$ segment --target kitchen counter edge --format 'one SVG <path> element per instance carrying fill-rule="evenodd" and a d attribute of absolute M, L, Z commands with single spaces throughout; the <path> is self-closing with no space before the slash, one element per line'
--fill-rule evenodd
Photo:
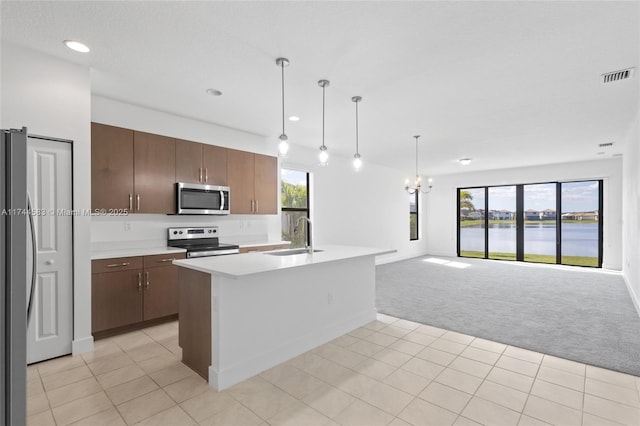
<path fill-rule="evenodd" d="M 91 260 L 97 260 L 114 258 L 138 256 L 157 255 L 168 254 L 185 253 L 186 249 L 163 247 L 150 247 L 146 248 L 131 248 L 121 249 L 101 250 L 91 251 Z"/>
<path fill-rule="evenodd" d="M 262 273 L 285 270 L 291 268 L 319 264 L 368 256 L 376 256 L 395 253 L 397 249 L 386 249 L 366 247 L 346 246 L 332 246 L 317 247 L 322 251 L 311 255 L 307 253 L 287 256 L 276 256 L 270 255 L 266 252 L 248 253 L 241 256 L 221 256 L 178 260 L 174 260 L 172 264 L 210 274 L 236 278 Z"/>

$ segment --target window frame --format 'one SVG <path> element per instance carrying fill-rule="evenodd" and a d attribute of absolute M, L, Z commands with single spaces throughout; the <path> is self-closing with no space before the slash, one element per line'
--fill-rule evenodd
<path fill-rule="evenodd" d="M 281 214 L 287 212 L 306 212 L 306 217 L 309 218 L 311 217 L 310 200 L 311 193 L 310 188 L 310 172 L 302 170 L 281 166 L 279 170 L 289 170 L 298 172 L 305 173 L 306 177 L 306 187 L 307 191 L 306 202 L 306 207 L 285 207 L 281 205 Z M 312 236 L 311 227 L 307 222 L 308 228 L 307 226 L 306 241 L 306 246 L 311 246 L 312 240 Z M 282 234 L 282 228 L 281 231 Z"/>
<path fill-rule="evenodd" d="M 494 185 L 480 186 L 465 186 L 456 188 L 456 204 L 457 208 L 456 215 L 456 246 L 457 257 L 467 257 L 461 255 L 461 216 L 460 211 L 461 207 L 460 196 L 461 191 L 473 189 L 484 189 L 485 197 L 484 201 L 485 215 L 484 219 L 485 243 L 484 259 L 490 259 L 489 254 L 489 188 L 511 186 L 516 186 L 516 230 L 517 236 L 516 261 L 535 263 L 524 259 L 524 187 L 529 185 L 548 184 L 556 184 L 556 262 L 552 264 L 593 268 L 602 268 L 603 258 L 604 195 L 604 179 L 583 179 L 573 180 Z M 581 182 L 598 182 L 598 239 L 598 245 L 597 266 L 575 265 L 567 263 L 562 263 L 562 222 L 561 217 L 562 213 L 562 184 L 578 183 Z"/>
<path fill-rule="evenodd" d="M 420 239 L 419 226 L 419 191 L 415 191 L 415 193 L 408 195 L 415 197 L 415 212 L 411 212 L 411 200 L 409 203 L 409 241 L 417 241 Z M 412 216 L 415 216 L 415 238 L 412 238 L 411 227 L 411 220 Z"/>

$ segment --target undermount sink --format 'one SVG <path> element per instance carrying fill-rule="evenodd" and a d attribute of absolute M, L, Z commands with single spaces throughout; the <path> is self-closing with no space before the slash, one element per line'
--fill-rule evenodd
<path fill-rule="evenodd" d="M 298 248 L 296 249 L 288 249 L 276 251 L 268 252 L 263 253 L 267 255 L 278 256 L 285 256 L 301 254 L 308 254 L 308 250 L 304 248 Z M 323 250 L 315 249 L 313 252 L 315 253 L 320 252 L 324 251 Z"/>

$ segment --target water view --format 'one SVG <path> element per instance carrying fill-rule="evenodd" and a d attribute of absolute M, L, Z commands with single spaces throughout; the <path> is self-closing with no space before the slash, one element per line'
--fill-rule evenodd
<path fill-rule="evenodd" d="M 556 263 L 557 235 L 560 231 L 561 264 L 588 266 L 599 266 L 600 235 L 599 230 L 599 217 L 600 181 L 595 181 L 572 182 L 516 185 L 459 189 L 460 199 L 460 255 L 470 257 L 485 257 L 485 237 L 488 236 L 488 257 L 492 259 L 516 260 L 518 231 L 516 223 L 516 217 L 522 218 L 523 254 L 524 261 L 548 263 Z M 522 207 L 516 208 L 516 197 L 521 197 Z M 558 205 L 562 206 L 561 212 L 555 211 Z"/>
<path fill-rule="evenodd" d="M 562 249 L 563 255 L 598 257 L 598 223 L 563 223 L 562 228 Z M 556 256 L 556 224 L 539 224 L 526 224 L 524 228 L 531 232 L 525 232 L 525 246 L 530 253 Z M 510 224 L 489 224 L 490 252 L 507 253 L 516 253 L 516 227 L 514 222 Z M 484 252 L 484 225 L 473 225 L 460 228 L 461 251 L 475 251 Z"/>

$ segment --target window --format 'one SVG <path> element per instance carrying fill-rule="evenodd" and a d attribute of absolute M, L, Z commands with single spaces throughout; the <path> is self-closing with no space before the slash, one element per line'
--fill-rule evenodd
<path fill-rule="evenodd" d="M 418 240 L 418 191 L 415 193 L 409 195 L 409 211 L 410 237 L 410 241 Z"/>
<path fill-rule="evenodd" d="M 602 180 L 592 181 L 558 182 L 458 189 L 458 256 L 583 266 L 602 267 Z"/>
<path fill-rule="evenodd" d="M 287 241 L 291 241 L 291 248 L 302 248 L 311 243 L 311 236 L 309 232 L 308 223 L 304 220 L 299 219 L 303 217 L 310 218 L 309 203 L 309 176 L 308 172 L 286 169 L 281 169 L 281 220 L 282 225 L 281 230 L 282 240 Z"/>

